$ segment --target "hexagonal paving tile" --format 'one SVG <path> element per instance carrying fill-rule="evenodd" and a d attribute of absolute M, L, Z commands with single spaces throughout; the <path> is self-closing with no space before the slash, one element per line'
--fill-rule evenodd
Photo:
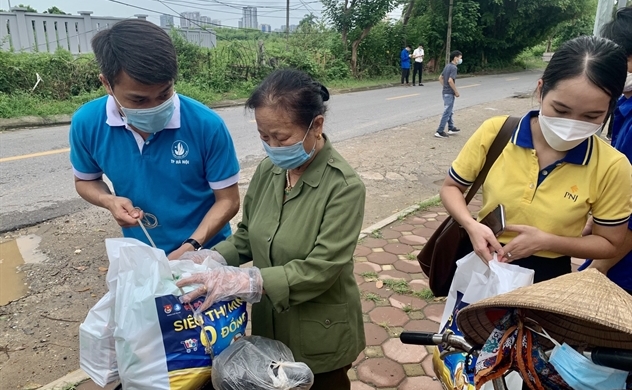
<path fill-rule="evenodd" d="M 439 381 L 427 376 L 419 376 L 417 377 L 409 377 L 404 380 L 398 388 L 398 390 L 442 390 L 443 388 Z"/>
<path fill-rule="evenodd" d="M 371 272 L 379 272 L 382 270 L 380 266 L 376 264 L 369 262 L 356 263 L 354 265 L 354 273 L 359 275 L 359 274 Z"/>
<path fill-rule="evenodd" d="M 420 363 L 429 354 L 424 346 L 403 344 L 398 338 L 392 338 L 385 342 L 382 346 L 384 352 L 387 357 L 401 364 L 410 363 Z"/>
<path fill-rule="evenodd" d="M 383 239 L 371 238 L 365 238 L 362 243 L 362 247 L 363 246 L 370 248 L 376 248 L 385 246 L 387 243 L 387 241 Z"/>
<path fill-rule="evenodd" d="M 384 265 L 385 264 L 391 264 L 395 263 L 398 259 L 397 255 L 385 252 L 375 252 L 367 256 L 367 259 L 371 262 L 378 264 Z"/>
<path fill-rule="evenodd" d="M 377 307 L 369 313 L 369 315 L 372 321 L 377 324 L 385 323 L 391 326 L 402 326 L 406 324 L 409 320 L 408 316 L 402 310 L 392 307 Z"/>
<path fill-rule="evenodd" d="M 411 274 L 411 278 L 413 278 L 414 279 L 409 282 L 409 287 L 414 291 L 418 291 L 426 289 L 429 287 L 427 277 L 421 273 L 419 276 L 415 276 L 415 274 Z"/>
<path fill-rule="evenodd" d="M 435 229 L 433 229 L 426 227 L 419 227 L 412 231 L 413 235 L 414 235 L 420 236 L 426 238 L 430 238 L 435 231 Z M 431 222 L 426 222 L 429 223 Z"/>
<path fill-rule="evenodd" d="M 434 304 L 426 307 L 423 311 L 427 318 L 438 323 L 440 323 L 443 313 L 444 308 L 445 304 Z"/>
<path fill-rule="evenodd" d="M 386 271 L 383 271 L 379 273 L 379 278 L 382 279 L 398 279 L 408 281 L 412 280 L 411 279 L 410 275 L 404 272 L 396 270 L 390 270 Z"/>
<path fill-rule="evenodd" d="M 396 387 L 405 377 L 405 373 L 401 365 L 387 358 L 375 358 L 373 359 L 368 359 L 357 366 L 358 378 L 368 384 L 380 387 Z"/>
<path fill-rule="evenodd" d="M 377 295 L 383 298 L 387 298 L 393 294 L 393 291 L 385 288 L 378 289 L 376 286 L 376 282 L 368 282 L 361 284 L 359 287 L 360 291 L 362 291 L 368 293 L 372 293 Z"/>
<path fill-rule="evenodd" d="M 352 382 L 351 383 L 351 390 L 375 390 L 375 388 L 365 384 L 359 381 L 354 381 Z"/>
<path fill-rule="evenodd" d="M 406 231 L 410 232 L 411 231 L 415 228 L 413 225 L 407 224 L 395 224 L 391 226 L 391 229 L 394 230 L 401 232 L 406 232 Z"/>
<path fill-rule="evenodd" d="M 419 264 L 417 260 L 399 260 L 398 262 L 394 263 L 394 267 L 398 270 L 407 273 L 419 273 L 421 269 Z"/>
<path fill-rule="evenodd" d="M 398 308 L 403 309 L 407 307 L 411 308 L 413 310 L 419 310 L 424 308 L 428 303 L 425 301 L 416 297 L 403 295 L 395 294 L 388 298 L 392 306 Z"/>
<path fill-rule="evenodd" d="M 426 221 L 425 219 L 417 216 L 412 216 L 403 221 L 406 222 L 404 223 L 415 225 L 423 225 Z"/>
<path fill-rule="evenodd" d="M 427 357 L 423 360 L 422 365 L 422 367 L 426 375 L 436 377 L 434 370 L 433 358 L 433 354 L 434 353 L 430 352 Z"/>
<path fill-rule="evenodd" d="M 439 324 L 433 321 L 427 320 L 413 320 L 409 322 L 404 326 L 404 330 L 411 331 L 434 332 L 439 332 Z"/>
<path fill-rule="evenodd" d="M 371 248 L 365 247 L 366 246 L 357 245 L 355 250 L 354 252 L 354 256 L 359 257 L 364 257 L 371 253 L 373 253 L 372 252 Z"/>
<path fill-rule="evenodd" d="M 422 213 L 421 217 L 426 219 L 430 218 L 434 218 L 438 216 L 439 215 L 435 212 L 428 212 L 423 214 Z"/>
<path fill-rule="evenodd" d="M 435 229 L 439 227 L 442 223 L 441 221 L 430 221 L 423 225 L 427 228 Z"/>
<path fill-rule="evenodd" d="M 362 311 L 363 313 L 367 313 L 371 311 L 374 307 L 375 309 L 375 302 L 374 302 L 371 300 L 367 300 L 363 299 L 362 302 Z"/>
<path fill-rule="evenodd" d="M 391 243 L 384 246 L 384 250 L 387 252 L 392 253 L 398 255 L 405 255 L 411 253 L 415 249 L 410 246 L 405 244 L 399 243 Z"/>
<path fill-rule="evenodd" d="M 357 284 L 359 285 L 365 282 L 365 279 L 359 275 L 358 274 L 354 274 L 354 277 Z"/>
<path fill-rule="evenodd" d="M 354 367 L 358 365 L 360 363 L 366 359 L 365 353 L 363 352 L 362 351 L 353 363 L 352 362 L 352 367 Z"/>
<path fill-rule="evenodd" d="M 387 239 L 397 239 L 401 237 L 402 235 L 401 233 L 397 231 L 387 227 L 388 228 L 384 228 L 381 232 L 382 238 Z"/>
<path fill-rule="evenodd" d="M 388 339 L 388 334 L 385 329 L 378 325 L 373 323 L 368 323 L 364 325 L 365 332 L 366 346 L 376 346 L 381 345 L 384 341 Z"/>
<path fill-rule="evenodd" d="M 425 245 L 427 243 L 427 239 L 425 237 L 419 236 L 412 234 L 413 235 L 408 235 L 404 236 L 399 239 L 402 243 L 413 246 Z"/>

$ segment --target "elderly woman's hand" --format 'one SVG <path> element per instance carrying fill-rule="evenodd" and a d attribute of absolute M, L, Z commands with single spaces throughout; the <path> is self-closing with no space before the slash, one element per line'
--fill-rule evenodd
<path fill-rule="evenodd" d="M 182 303 L 189 303 L 193 300 L 201 296 L 206 296 L 205 300 L 201 306 L 195 312 L 200 313 L 208 308 L 213 304 L 220 301 L 238 298 L 250 303 L 255 303 L 260 301 L 263 293 L 263 279 L 260 271 L 257 267 L 240 268 L 228 266 L 224 266 L 207 270 L 206 272 L 198 273 L 186 278 L 180 280 L 175 284 L 180 288 L 185 286 L 194 285 L 199 285 L 198 288 L 187 294 L 182 297 Z"/>
<path fill-rule="evenodd" d="M 492 260 L 492 255 L 495 251 L 501 257 L 504 253 L 502 245 L 498 241 L 491 229 L 485 225 L 472 220 L 472 224 L 465 228 L 468 234 L 474 250 L 477 255 L 486 263 Z"/>
<path fill-rule="evenodd" d="M 505 232 L 509 231 L 518 233 L 518 235 L 509 242 L 504 248 L 504 255 L 498 260 L 504 262 L 509 262 L 531 256 L 537 252 L 545 249 L 543 245 L 546 240 L 547 233 L 544 232 L 534 227 L 525 225 L 509 225 L 505 227 Z"/>

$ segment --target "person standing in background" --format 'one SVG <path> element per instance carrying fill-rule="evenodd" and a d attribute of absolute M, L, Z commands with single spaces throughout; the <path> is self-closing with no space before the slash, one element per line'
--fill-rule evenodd
<path fill-rule="evenodd" d="M 419 86 L 423 86 L 422 80 L 423 66 L 424 50 L 422 44 L 420 43 L 417 49 L 414 50 L 412 57 L 414 60 L 413 79 L 412 77 L 413 82 L 412 85 L 415 86 L 415 81 L 417 73 L 419 74 Z"/>
<path fill-rule="evenodd" d="M 462 64 L 462 53 L 457 50 L 450 53 L 450 62 L 445 67 L 439 79 L 439 81 L 442 86 L 442 93 L 444 104 L 444 111 L 438 128 L 434 136 L 438 138 L 448 138 L 448 134 L 456 134 L 461 130 L 454 126 L 453 117 L 453 110 L 455 98 L 460 96 L 455 84 L 457 73 L 457 65 Z M 448 132 L 443 131 L 447 122 L 448 128 Z"/>
<path fill-rule="evenodd" d="M 401 70 L 402 68 L 401 84 L 404 85 L 409 86 L 410 60 L 411 56 L 410 52 L 411 48 L 408 44 L 401 52 L 400 54 Z"/>

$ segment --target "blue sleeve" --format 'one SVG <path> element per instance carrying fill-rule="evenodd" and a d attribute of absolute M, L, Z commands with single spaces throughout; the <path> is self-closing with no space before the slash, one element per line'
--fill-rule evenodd
<path fill-rule="evenodd" d="M 406 50 L 402 50 L 400 53 L 400 57 L 401 61 L 405 62 L 408 57 L 408 55 L 406 54 L 405 56 L 405 52 L 407 53 L 407 51 Z"/>
<path fill-rule="evenodd" d="M 89 131 L 85 128 L 85 124 L 90 122 L 86 120 L 84 113 L 80 109 L 73 117 L 71 123 L 69 135 L 70 153 L 70 161 L 74 170 L 78 173 L 93 175 L 102 173 L 102 170 L 97 163 L 92 154 L 88 137 Z"/>
<path fill-rule="evenodd" d="M 239 173 L 240 169 L 238 160 L 232 138 L 223 120 L 219 116 L 215 116 L 215 123 L 211 124 L 214 128 L 205 160 L 205 172 L 206 178 L 209 183 L 218 183 L 231 178 Z"/>

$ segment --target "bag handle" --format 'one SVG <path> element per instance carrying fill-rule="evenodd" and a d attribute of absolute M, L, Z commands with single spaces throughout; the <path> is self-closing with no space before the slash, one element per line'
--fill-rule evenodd
<path fill-rule="evenodd" d="M 465 200 L 468 205 L 484 182 L 488 173 L 495 162 L 502 152 L 509 141 L 515 129 L 521 120 L 519 117 L 509 116 L 505 121 L 496 137 L 490 147 L 488 151 L 485 163 L 474 182 L 468 191 Z"/>

